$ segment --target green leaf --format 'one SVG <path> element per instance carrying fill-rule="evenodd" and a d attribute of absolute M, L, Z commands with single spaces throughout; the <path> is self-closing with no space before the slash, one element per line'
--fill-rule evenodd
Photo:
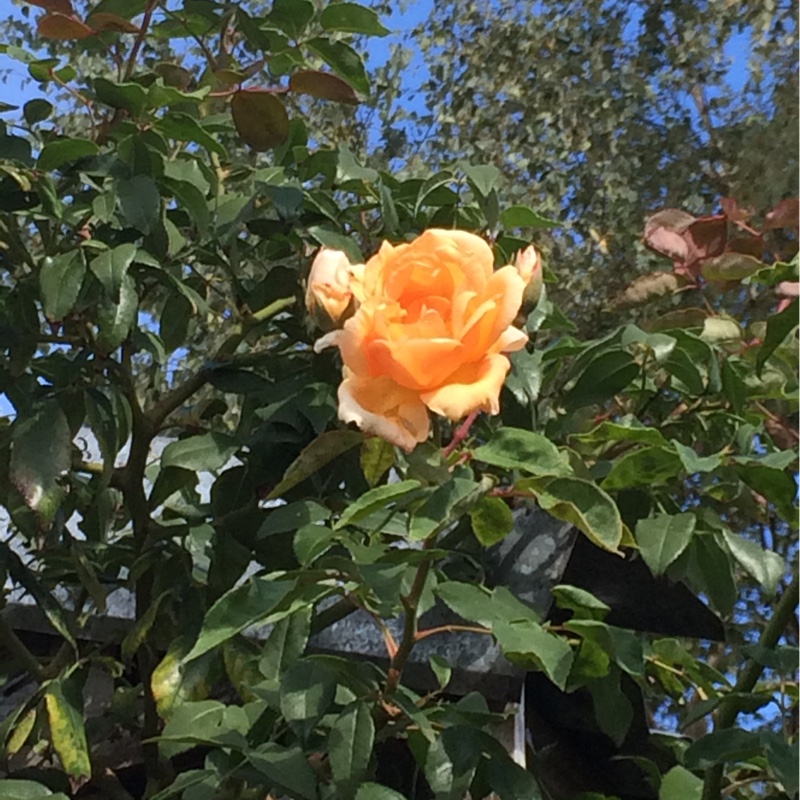
<path fill-rule="evenodd" d="M 592 360 L 579 376 L 575 384 L 564 399 L 564 406 L 571 411 L 589 405 L 601 404 L 626 388 L 639 374 L 640 368 L 629 353 L 617 350 L 602 353 Z"/>
<path fill-rule="evenodd" d="M 693 448 L 688 447 L 673 439 L 672 444 L 677 452 L 683 466 L 689 476 L 699 473 L 707 473 L 716 471 L 722 462 L 722 454 L 717 454 L 703 457 L 698 455 Z"/>
<path fill-rule="evenodd" d="M 440 689 L 444 689 L 448 684 L 452 675 L 452 668 L 446 659 L 437 655 L 431 655 L 429 659 L 429 665 L 436 678 L 439 685 Z"/>
<path fill-rule="evenodd" d="M 288 793 L 293 797 L 305 800 L 318 800 L 317 779 L 302 749 L 295 747 L 285 748 L 271 741 L 247 752 L 247 759 L 254 768 L 266 776 L 269 787 L 277 790 L 276 794 L 281 795 Z"/>
<path fill-rule="evenodd" d="M 189 214 L 195 226 L 201 233 L 206 231 L 210 225 L 211 215 L 206 199 L 202 192 L 190 182 L 172 180 L 167 182 L 168 189 L 172 192 L 179 206 Z"/>
<path fill-rule="evenodd" d="M 431 743 L 425 759 L 425 777 L 437 800 L 460 800 L 469 794 L 469 788 L 472 782 L 476 768 L 481 758 L 481 733 L 465 726 L 452 726 L 444 730 L 436 740 Z"/>
<path fill-rule="evenodd" d="M 178 467 L 195 471 L 208 471 L 213 472 L 223 467 L 230 459 L 238 449 L 236 441 L 228 435 L 216 432 L 209 433 L 184 439 L 170 443 L 163 451 L 161 459 L 162 468 L 171 467 Z"/>
<path fill-rule="evenodd" d="M 685 389 L 692 395 L 699 395 L 703 394 L 705 387 L 702 375 L 695 365 L 693 358 L 689 355 L 685 349 L 676 347 L 663 365 L 674 377 L 678 379 Z"/>
<path fill-rule="evenodd" d="M 212 743 L 219 737 L 232 732 L 232 727 L 226 719 L 226 706 L 215 700 L 204 700 L 195 702 L 185 702 L 177 706 L 167 722 L 159 739 L 159 749 L 163 757 L 170 758 L 189 749 L 194 745 L 202 743 Z"/>
<path fill-rule="evenodd" d="M 311 628 L 312 608 L 308 607 L 299 610 L 276 622 L 264 646 L 263 655 L 259 663 L 259 669 L 266 679 L 278 683 L 288 668 L 302 657 L 309 637 Z"/>
<path fill-rule="evenodd" d="M 701 274 L 706 280 L 723 281 L 740 281 L 760 271 L 765 265 L 761 260 L 750 255 L 734 252 L 725 252 L 718 256 L 708 259 L 703 259 L 701 267 Z"/>
<path fill-rule="evenodd" d="M 553 597 L 559 608 L 575 611 L 575 619 L 588 616 L 592 619 L 602 620 L 611 608 L 590 593 L 578 587 L 567 585 L 557 585 L 552 590 Z"/>
<path fill-rule="evenodd" d="M 68 800 L 67 794 L 59 793 L 54 793 L 47 787 L 34 781 L 10 779 L 0 780 L 0 795 L 6 800 L 56 800 Z M 374 800 L 384 800 L 376 795 Z M 387 796 L 386 800 L 393 800 Z"/>
<path fill-rule="evenodd" d="M 798 521 L 795 501 L 797 494 L 797 486 L 792 476 L 782 469 L 752 463 L 736 466 L 736 472 L 741 480 L 754 491 L 764 497 L 773 504 L 779 515 L 791 525 L 797 528 Z"/>
<path fill-rule="evenodd" d="M 86 272 L 86 265 L 81 250 L 74 249 L 68 252 L 60 254 L 51 259 L 45 258 L 39 274 L 39 282 L 45 316 L 50 320 L 55 321 L 61 321 L 69 314 L 77 300 Z"/>
<path fill-rule="evenodd" d="M 99 153 L 99 147 L 92 141 L 85 139 L 73 139 L 65 138 L 53 141 L 45 145 L 42 149 L 37 160 L 38 169 L 46 171 L 59 169 L 64 165 Z"/>
<path fill-rule="evenodd" d="M 94 80 L 94 89 L 96 97 L 100 102 L 113 108 L 126 110 L 136 117 L 142 113 L 147 104 L 148 92 L 141 84 L 132 82 L 118 83 L 99 77 Z"/>
<path fill-rule="evenodd" d="M 500 170 L 496 167 L 492 165 L 472 165 L 461 161 L 459 165 L 471 184 L 475 191 L 484 198 L 488 197 L 496 185 L 501 176 Z"/>
<path fill-rule="evenodd" d="M 488 628 L 499 622 L 510 623 L 521 621 L 537 622 L 538 618 L 534 610 L 517 599 L 506 589 L 499 587 L 493 592 L 479 585 L 454 581 L 448 581 L 438 585 L 434 592 L 456 613 L 468 620 L 474 621 Z"/>
<path fill-rule="evenodd" d="M 45 696 L 45 701 L 48 717 L 51 741 L 64 769 L 70 777 L 77 779 L 90 778 L 92 773 L 84 723 L 82 685 L 79 681 L 77 671 L 69 677 L 56 679 L 49 684 Z"/>
<path fill-rule="evenodd" d="M 45 527 L 52 521 L 66 491 L 59 484 L 59 479 L 69 470 L 71 463 L 71 445 L 72 437 L 66 416 L 58 403 L 50 400 L 38 407 L 28 416 L 20 416 L 13 425 L 11 435 L 11 454 L 9 468 L 10 480 L 20 493 L 28 506 L 35 511 Z"/>
<path fill-rule="evenodd" d="M 72 628 L 71 621 L 66 615 L 64 610 L 52 594 L 49 589 L 38 577 L 5 542 L 0 541 L 0 567 L 5 570 L 12 581 L 23 588 L 35 601 L 38 608 L 43 612 L 54 628 L 73 648 L 77 648 L 76 640 Z"/>
<path fill-rule="evenodd" d="M 98 305 L 97 313 L 98 333 L 97 343 L 103 352 L 109 353 L 116 349 L 125 341 L 136 321 L 139 299 L 135 282 L 130 275 L 125 275 L 121 283 L 118 303 L 108 300 Z"/>
<path fill-rule="evenodd" d="M 516 205 L 508 208 L 500 214 L 500 223 L 506 228 L 524 228 L 547 229 L 557 227 L 561 224 L 557 221 L 548 219 L 540 215 L 528 206 L 520 205 Z"/>
<path fill-rule="evenodd" d="M 117 301 L 119 297 L 120 286 L 134 258 L 137 249 L 134 244 L 124 244 L 102 252 L 93 259 L 88 266 L 104 287 L 110 298 Z"/>
<path fill-rule="evenodd" d="M 614 462 L 611 470 L 603 481 L 601 486 L 606 490 L 618 490 L 636 486 L 650 486 L 662 484 L 679 474 L 682 466 L 681 459 L 673 450 L 657 446 L 647 446 L 627 453 Z"/>
<path fill-rule="evenodd" d="M 513 761 L 507 756 L 497 756 L 493 754 L 488 767 L 487 779 L 495 794 L 499 796 L 500 800 L 544 800 L 544 795 L 532 774 Z"/>
<path fill-rule="evenodd" d="M 786 566 L 781 556 L 774 552 L 764 549 L 757 543 L 726 528 L 722 532 L 722 539 L 735 560 L 759 583 L 763 586 L 768 596 L 774 596 L 777 590 L 778 585 L 784 574 Z"/>
<path fill-rule="evenodd" d="M 341 77 L 349 83 L 359 92 L 365 95 L 369 93 L 369 83 L 363 63 L 357 52 L 343 42 L 322 38 L 314 38 L 307 42 L 307 46 L 326 63 Z"/>
<path fill-rule="evenodd" d="M 418 541 L 429 537 L 441 531 L 462 516 L 486 494 L 490 484 L 486 478 L 480 483 L 464 478 L 453 478 L 434 490 L 425 503 L 414 513 L 410 527 L 410 537 L 412 541 Z"/>
<path fill-rule="evenodd" d="M 284 674 L 280 690 L 280 708 L 285 719 L 290 723 L 302 723 L 301 730 L 308 732 L 326 712 L 334 700 L 337 684 L 336 675 L 322 659 L 307 657 L 292 664 Z"/>
<path fill-rule="evenodd" d="M 381 437 L 375 436 L 364 439 L 360 452 L 360 465 L 366 481 L 370 487 L 376 486 L 390 468 L 394 465 L 396 458 L 396 453 L 393 445 Z"/>
<path fill-rule="evenodd" d="M 287 469 L 278 485 L 272 490 L 266 499 L 271 500 L 279 498 L 285 493 L 298 484 L 318 471 L 335 458 L 363 441 L 363 434 L 357 432 L 341 430 L 336 430 L 323 433 L 308 445 L 292 463 Z"/>
<path fill-rule="evenodd" d="M 742 411 L 747 399 L 747 387 L 738 370 L 731 358 L 727 358 L 722 362 L 721 377 L 723 390 L 725 395 L 731 403 L 734 411 L 739 415 Z"/>
<path fill-rule="evenodd" d="M 513 514 L 507 503 L 500 498 L 485 496 L 469 512 L 473 532 L 480 543 L 485 547 L 489 547 L 503 540 L 513 529 Z"/>
<path fill-rule="evenodd" d="M 796 797 L 798 790 L 798 751 L 796 746 L 788 742 L 780 735 L 765 731 L 761 735 L 764 748 L 769 762 L 770 770 L 780 782 L 789 797 Z"/>
<path fill-rule="evenodd" d="M 361 784 L 355 796 L 355 800 L 407 800 L 404 796 L 391 789 L 376 783 L 368 782 Z"/>
<path fill-rule="evenodd" d="M 792 303 L 777 315 L 771 315 L 767 322 L 767 330 L 763 343 L 758 351 L 756 359 L 756 373 L 760 377 L 764 366 L 768 359 L 787 337 L 798 325 L 798 301 L 796 297 Z"/>
<path fill-rule="evenodd" d="M 349 505 L 344 511 L 334 527 L 337 530 L 354 523 L 368 516 L 377 510 L 388 506 L 393 502 L 417 490 L 421 485 L 419 481 L 413 480 L 406 480 L 377 487 L 370 490 Z"/>
<path fill-rule="evenodd" d="M 505 469 L 516 469 L 538 476 L 568 476 L 571 472 L 568 460 L 553 443 L 543 436 L 532 432 L 514 428 L 502 428 L 493 434 L 488 444 L 480 446 L 473 451 L 473 456 L 476 460 Z"/>
<path fill-rule="evenodd" d="M 155 123 L 154 128 L 166 136 L 180 141 L 197 143 L 210 152 L 215 153 L 227 159 L 227 153 L 224 147 L 194 118 L 183 112 L 170 111 L 170 113 L 163 116 Z"/>
<path fill-rule="evenodd" d="M 707 343 L 716 345 L 728 342 L 735 342 L 741 340 L 743 335 L 742 329 L 738 322 L 732 318 L 719 316 L 705 318 L 703 329 L 700 338 Z"/>
<path fill-rule="evenodd" d="M 540 667 L 554 684 L 563 690 L 566 685 L 573 659 L 573 651 L 566 639 L 548 632 L 537 623 L 530 620 L 511 622 L 499 622 L 493 626 L 493 632 L 506 657 L 513 663 L 525 667 Z"/>
<path fill-rule="evenodd" d="M 326 521 L 330 518 L 331 512 L 326 508 L 313 500 L 305 500 L 292 503 L 272 509 L 258 530 L 257 539 L 261 539 L 276 534 L 291 531 L 295 531 L 304 526 Z M 325 530 L 320 528 L 321 533 Z"/>
<path fill-rule="evenodd" d="M 323 246 L 344 251 L 352 263 L 362 263 L 364 258 L 357 244 L 349 237 L 329 230 L 321 226 L 309 226 L 308 231 L 310 236 Z"/>
<path fill-rule="evenodd" d="M 663 574 L 666 569 L 686 548 L 691 540 L 696 522 L 696 516 L 691 513 L 682 513 L 674 516 L 663 515 L 641 520 L 636 525 L 636 539 L 643 557 L 645 561 L 655 575 Z"/>
<path fill-rule="evenodd" d="M 137 175 L 129 180 L 119 181 L 116 186 L 122 215 L 126 223 L 145 234 L 153 232 L 161 217 L 161 197 L 155 182 L 149 175 Z"/>
<path fill-rule="evenodd" d="M 234 94 L 231 103 L 232 114 L 236 129 L 243 141 L 255 151 L 262 152 L 279 146 L 287 139 L 289 132 L 289 118 L 284 105 L 278 96 L 265 90 L 252 89 L 239 91 Z"/>
<path fill-rule="evenodd" d="M 578 441 L 589 444 L 605 444 L 612 441 L 630 441 L 653 445 L 667 445 L 667 441 L 658 429 L 645 426 L 636 417 L 628 416 L 615 421 L 605 421 L 587 433 L 577 434 L 572 437 Z"/>
<path fill-rule="evenodd" d="M 338 792 L 346 796 L 352 796 L 366 773 L 371 759 L 375 736 L 375 726 L 370 705 L 363 701 L 357 701 L 345 707 L 333 723 L 328 739 L 328 752 L 332 773 Z"/>
<path fill-rule="evenodd" d="M 616 505 L 608 494 L 593 483 L 579 478 L 558 478 L 546 483 L 538 493 L 538 501 L 541 507 L 558 519 L 572 523 L 597 545 L 612 552 L 617 552 L 623 536 L 622 521 Z"/>
<path fill-rule="evenodd" d="M 692 545 L 694 558 L 690 571 L 694 582 L 704 589 L 715 608 L 726 617 L 731 614 L 739 593 L 734 578 L 730 557 L 726 549 L 721 548 L 713 535 L 695 535 Z"/>
<path fill-rule="evenodd" d="M 663 777 L 659 790 L 658 800 L 701 800 L 703 791 L 703 780 L 681 766 L 675 765 Z"/>
<path fill-rule="evenodd" d="M 688 769 L 704 770 L 721 763 L 741 761 L 751 757 L 761 751 L 759 735 L 755 732 L 736 728 L 730 728 L 712 732 L 693 742 L 685 752 L 684 757 L 684 766 Z"/>
<path fill-rule="evenodd" d="M 314 16 L 315 12 L 314 5 L 307 0 L 274 0 L 270 13 L 266 18 L 268 25 L 276 27 L 294 39 L 299 39 Z"/>
<path fill-rule="evenodd" d="M 319 20 L 322 27 L 327 31 L 347 32 L 381 37 L 387 35 L 391 32 L 382 25 L 376 12 L 369 8 L 353 3 L 343 2 L 326 6 L 321 13 Z"/>
<path fill-rule="evenodd" d="M 186 657 L 185 662 L 193 660 L 240 632 L 250 625 L 267 618 L 286 595 L 290 587 L 287 583 L 274 580 L 268 576 L 250 578 L 242 585 L 232 588 L 219 598 L 206 614 L 197 642 Z"/>
<path fill-rule="evenodd" d="M 29 125 L 33 125 L 46 119 L 51 115 L 54 109 L 53 105 L 45 99 L 40 98 L 36 98 L 25 103 L 23 110 L 23 115 L 26 121 Z"/>

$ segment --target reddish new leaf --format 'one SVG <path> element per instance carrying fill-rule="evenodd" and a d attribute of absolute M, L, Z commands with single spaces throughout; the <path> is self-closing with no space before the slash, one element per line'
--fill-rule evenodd
<path fill-rule="evenodd" d="M 287 139 L 289 128 L 289 119 L 283 103 L 275 94 L 262 90 L 245 90 L 234 93 L 231 104 L 233 119 L 236 129 L 243 141 L 256 151 L 264 151 L 279 146 Z"/>
<path fill-rule="evenodd" d="M 357 94 L 353 88 L 345 81 L 331 73 L 314 70 L 299 70 L 290 77 L 289 90 L 302 94 L 306 94 L 317 98 L 350 104 L 356 104 L 360 102 Z"/>
<path fill-rule="evenodd" d="M 770 211 L 765 215 L 764 231 L 783 228 L 797 228 L 799 224 L 800 210 L 800 198 L 795 197 L 782 200 Z"/>
<path fill-rule="evenodd" d="M 70 0 L 26 0 L 28 4 L 48 10 L 46 11 L 61 13 L 67 15 L 72 15 L 74 11 Z"/>
<path fill-rule="evenodd" d="M 744 236 L 731 239 L 728 243 L 726 250 L 730 252 L 738 253 L 751 256 L 755 258 L 761 258 L 764 252 L 764 243 L 762 239 L 754 236 Z"/>
<path fill-rule="evenodd" d="M 723 198 L 720 202 L 723 214 L 732 222 L 744 222 L 752 215 L 748 209 L 744 209 L 739 206 L 738 201 L 733 198 Z"/>
<path fill-rule="evenodd" d="M 137 34 L 141 30 L 135 24 L 115 14 L 99 12 L 91 15 L 87 20 L 87 24 L 96 31 L 103 31 L 107 30 L 120 33 L 128 33 Z"/>
<path fill-rule="evenodd" d="M 69 15 L 61 13 L 50 13 L 40 19 L 37 28 L 38 34 L 44 38 L 54 40 L 79 40 L 93 36 L 96 32 L 74 15 Z"/>
<path fill-rule="evenodd" d="M 692 215 L 679 209 L 664 209 L 646 219 L 644 235 L 644 244 L 650 249 L 660 254 L 667 256 L 680 263 L 684 263 L 689 259 L 690 253 L 689 246 L 683 234 L 696 218 Z"/>
<path fill-rule="evenodd" d="M 689 247 L 689 254 L 688 265 L 690 266 L 701 260 L 718 256 L 724 252 L 727 239 L 727 230 L 728 220 L 723 214 L 698 218 L 687 228 L 684 237 Z"/>

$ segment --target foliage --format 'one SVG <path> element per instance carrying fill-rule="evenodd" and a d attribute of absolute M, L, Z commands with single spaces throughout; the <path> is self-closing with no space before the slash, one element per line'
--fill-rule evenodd
<path fill-rule="evenodd" d="M 529 204 L 564 223 L 553 235 L 540 240 L 561 274 L 554 298 L 585 334 L 620 323 L 613 299 L 634 277 L 653 268 L 641 246 L 641 219 L 664 206 L 683 208 L 699 215 L 712 213 L 719 196 L 737 197 L 743 205 L 766 211 L 786 196 L 797 195 L 798 112 L 797 19 L 791 2 L 675 3 L 664 0 L 576 0 L 572 2 L 505 0 L 489 3 L 460 0 L 434 5 L 381 73 L 382 99 L 372 115 L 380 119 L 380 138 L 354 125 L 352 136 L 378 140 L 373 163 L 444 166 L 459 158 L 495 165 L 503 174 L 502 194 L 508 203 Z M 766 140 L 772 143 L 769 157 L 763 152 Z"/>
<path fill-rule="evenodd" d="M 418 618 L 439 598 L 473 630 L 495 638 L 509 658 L 571 691 L 583 686 L 619 706 L 621 670 L 635 681 L 664 718 L 692 734 L 674 739 L 672 766 L 642 765 L 662 798 L 795 794 L 796 633 L 789 633 L 797 598 L 795 538 L 797 302 L 780 299 L 798 285 L 795 220 L 778 206 L 759 223 L 728 203 L 711 221 L 671 210 L 648 220 L 647 244 L 675 260 L 667 290 L 638 292 L 643 312 L 600 338 L 582 337 L 544 290 L 523 320 L 533 345 L 513 355 L 499 415 L 456 430 L 442 422 L 433 440 L 407 455 L 336 422 L 337 356 L 313 353 L 314 332 L 303 308 L 303 275 L 318 245 L 344 250 L 354 260 L 434 226 L 480 231 L 503 264 L 529 242 L 520 236 L 553 226 L 547 216 L 498 190 L 501 170 L 485 162 L 402 176 L 369 167 L 342 143 L 320 145 L 307 102 L 353 104 L 369 90 L 352 35 L 379 36 L 385 31 L 374 12 L 355 4 L 276 0 L 266 15 L 258 4 L 105 0 L 88 13 L 64 0 L 37 0 L 37 37 L 30 47 L 4 44 L 49 94 L 65 87 L 77 108 L 64 128 L 55 105 L 36 97 L 17 115 L 7 107 L 0 145 L 0 389 L 13 408 L 0 429 L 0 498 L 9 522 L 0 550 L 3 587 L 32 597 L 59 646 L 42 654 L 0 615 L 4 677 L 24 671 L 37 685 L 1 726 L 10 773 L 0 786 L 7 797 L 66 797 L 86 787 L 122 797 L 122 771 L 103 745 L 126 739 L 144 760 L 147 798 L 263 797 L 268 790 L 291 797 L 394 798 L 376 779 L 376 752 L 404 739 L 436 797 L 540 797 L 539 786 L 484 729 L 498 718 L 480 697 L 448 698 L 449 663 L 434 663 L 441 689 L 421 696 L 410 689 L 404 670 L 416 642 L 449 631 L 417 628 Z M 508 532 L 508 506 L 534 501 L 611 553 L 638 548 L 649 569 L 689 583 L 725 619 L 730 642 L 700 652 L 675 639 L 640 637 L 604 622 L 604 606 L 589 595 L 562 587 L 557 596 L 574 617 L 562 626 L 549 623 L 503 589 L 463 581 L 463 567 Z M 366 612 L 384 634 L 386 663 L 374 664 L 311 653 L 308 638 L 357 608 Z M 119 587 L 136 593 L 135 621 L 121 639 L 97 641 L 91 633 Z M 627 722 L 597 703 L 600 728 L 614 737 L 624 736 Z M 772 718 L 737 727 L 738 715 L 777 706 Z M 98 685 L 111 687 L 95 714 L 86 704 Z M 14 770 L 21 757 L 59 770 Z M 251 626 L 273 625 L 266 641 L 255 645 Z M 740 614 L 741 602 L 755 603 L 764 615 Z M 47 39 L 54 61 L 33 52 Z M 626 185 L 646 177 L 638 164 Z M 711 224 L 715 236 L 693 236 Z"/>

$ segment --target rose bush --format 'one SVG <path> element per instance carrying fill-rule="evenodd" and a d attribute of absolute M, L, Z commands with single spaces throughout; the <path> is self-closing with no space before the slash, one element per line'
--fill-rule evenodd
<path fill-rule="evenodd" d="M 316 343 L 317 352 L 329 346 L 339 347 L 344 363 L 344 378 L 338 390 L 340 420 L 356 423 L 362 430 L 382 437 L 408 451 L 427 438 L 429 431 L 428 410 L 455 421 L 477 411 L 498 414 L 500 390 L 511 364 L 505 354 L 525 346 L 528 336 L 512 324 L 520 309 L 528 282 L 540 271 L 538 255 L 532 246 L 518 254 L 516 262 L 495 271 L 492 250 L 482 238 L 464 231 L 430 229 L 410 243 L 395 246 L 385 242 L 362 270 L 357 264 L 346 271 L 338 260 L 337 276 L 352 275 L 350 290 L 358 304 L 357 312 L 339 329 L 326 334 Z M 309 281 L 309 311 L 313 311 L 319 295 L 312 288 L 333 258 L 324 251 L 316 259 Z M 340 285 L 338 291 L 340 305 L 345 300 Z"/>

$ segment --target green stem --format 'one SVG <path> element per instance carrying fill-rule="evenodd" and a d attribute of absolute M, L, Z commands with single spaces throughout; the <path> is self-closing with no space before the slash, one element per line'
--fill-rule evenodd
<path fill-rule="evenodd" d="M 765 649 L 774 649 L 791 620 L 797 606 L 800 593 L 800 582 L 796 575 L 791 584 L 784 592 L 769 622 L 763 632 L 758 644 Z M 732 691 L 741 696 L 750 693 L 754 688 L 764 669 L 763 665 L 751 659 L 740 674 Z M 722 780 L 724 772 L 724 763 L 712 767 L 706 772 L 702 800 L 720 800 Z M 714 728 L 715 732 L 733 727 L 739 713 L 743 710 L 741 703 L 732 699 L 725 702 L 720 706 Z"/>
<path fill-rule="evenodd" d="M 42 665 L 19 638 L 11 626 L 2 614 L 0 614 L 0 639 L 4 644 L 37 682 L 41 684 L 48 678 Z"/>

